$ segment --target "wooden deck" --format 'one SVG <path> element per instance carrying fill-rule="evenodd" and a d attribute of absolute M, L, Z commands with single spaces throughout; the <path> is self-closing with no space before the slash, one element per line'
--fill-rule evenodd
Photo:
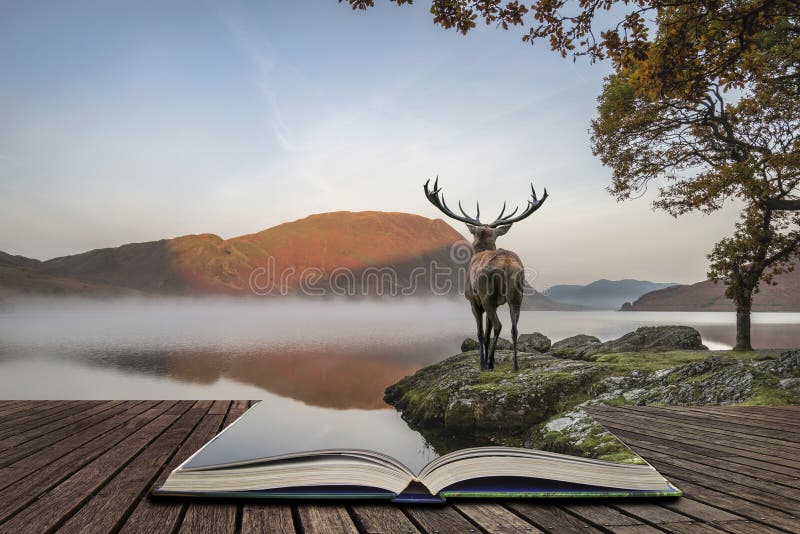
<path fill-rule="evenodd" d="M 755 533 L 800 532 L 800 407 L 594 408 L 591 414 L 636 450 L 686 493 L 682 499 L 658 501 L 560 502 L 537 501 L 455 502 L 442 506 L 397 506 L 389 504 L 273 504 L 222 502 L 165 502 L 150 500 L 147 493 L 179 463 L 249 407 L 247 401 L 0 401 L 0 532 L 209 532 L 337 533 L 358 532 L 438 533 L 503 532 L 612 532 L 628 534 L 658 532 L 695 533 Z"/>

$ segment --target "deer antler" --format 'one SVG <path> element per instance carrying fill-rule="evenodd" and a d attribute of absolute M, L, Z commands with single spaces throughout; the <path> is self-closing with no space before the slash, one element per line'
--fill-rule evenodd
<path fill-rule="evenodd" d="M 527 206 L 520 215 L 514 216 L 520 208 L 517 207 L 510 213 L 504 217 L 506 206 L 505 202 L 499 215 L 495 221 L 489 224 L 484 224 L 479 221 L 480 211 L 479 204 L 476 202 L 476 215 L 474 218 L 467 214 L 462 207 L 460 200 L 458 206 L 463 216 L 460 216 L 453 212 L 446 204 L 443 194 L 441 194 L 442 189 L 438 185 L 438 177 L 437 175 L 431 191 L 429 188 L 429 179 L 423 186 L 425 195 L 430 202 L 446 215 L 452 218 L 465 223 L 477 226 L 487 226 L 493 228 L 504 225 L 509 225 L 524 219 L 536 211 L 544 202 L 548 196 L 546 187 L 542 198 L 538 199 L 532 183 L 531 186 L 531 200 L 527 200 Z"/>
<path fill-rule="evenodd" d="M 514 214 L 518 211 L 518 207 L 514 209 L 511 213 L 503 217 L 506 207 L 505 202 L 498 218 L 493 222 L 485 226 L 494 228 L 499 226 L 512 224 L 524 219 L 539 209 L 549 195 L 545 187 L 542 199 L 538 199 L 532 183 L 531 184 L 531 195 L 532 199 L 527 201 L 527 206 L 524 211 L 515 217 Z"/>
<path fill-rule="evenodd" d="M 477 214 L 475 218 L 468 215 L 463 209 L 459 200 L 459 208 L 464 217 L 454 213 L 446 204 L 443 194 L 440 194 L 442 190 L 438 185 L 438 175 L 433 185 L 433 189 L 429 190 L 429 179 L 423 186 L 425 195 L 429 201 L 447 216 L 470 225 L 481 226 L 482 224 L 479 219 L 480 212 L 479 205 L 476 205 L 477 209 Z"/>

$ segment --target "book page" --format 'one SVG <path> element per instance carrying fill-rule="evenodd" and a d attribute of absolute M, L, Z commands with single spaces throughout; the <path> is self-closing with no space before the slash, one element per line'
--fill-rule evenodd
<path fill-rule="evenodd" d="M 302 410 L 294 410 L 291 405 L 294 401 L 283 399 L 281 403 L 270 400 L 257 403 L 241 417 L 185 463 L 183 468 L 188 469 L 253 461 L 291 454 L 315 451 L 341 449 L 374 451 L 392 457 L 414 473 L 418 473 L 424 466 L 438 456 L 421 434 L 409 430 L 406 424 L 395 410 L 340 410 L 321 408 L 304 405 Z"/>

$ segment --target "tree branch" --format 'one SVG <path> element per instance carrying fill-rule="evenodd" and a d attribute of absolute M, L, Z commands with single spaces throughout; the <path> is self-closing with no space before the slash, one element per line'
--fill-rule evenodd
<path fill-rule="evenodd" d="M 796 200 L 786 199 L 776 199 L 767 199 L 766 204 L 767 207 L 774 210 L 800 211 L 800 199 Z"/>

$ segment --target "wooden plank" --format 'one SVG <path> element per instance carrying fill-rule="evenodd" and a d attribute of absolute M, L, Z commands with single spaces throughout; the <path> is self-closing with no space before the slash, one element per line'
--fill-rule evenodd
<path fill-rule="evenodd" d="M 800 409 L 795 405 L 740 405 L 706 405 L 699 408 L 722 413 L 749 414 L 759 414 L 766 417 L 775 416 L 775 414 L 783 414 L 784 417 L 788 415 L 800 415 Z"/>
<path fill-rule="evenodd" d="M 800 469 L 800 462 L 783 457 L 789 453 L 779 453 L 771 445 L 767 446 L 770 454 L 764 454 L 766 445 L 745 443 L 747 438 L 740 436 L 738 441 L 734 439 L 721 440 L 709 435 L 704 435 L 699 431 L 683 428 L 660 428 L 654 425 L 652 421 L 645 420 L 639 421 L 603 415 L 594 418 L 608 429 L 617 429 L 623 431 L 633 432 L 646 436 L 680 443 L 682 448 L 688 448 L 685 446 L 695 446 L 694 452 L 702 453 L 702 449 L 709 450 L 707 454 L 719 457 L 735 455 L 744 456 L 793 469 Z"/>
<path fill-rule="evenodd" d="M 667 508 L 685 515 L 699 521 L 710 522 L 735 521 L 744 520 L 743 517 L 698 501 L 684 495 L 684 497 L 675 500 L 665 501 L 659 504 Z"/>
<path fill-rule="evenodd" d="M 569 532 L 579 532 L 589 534 L 600 534 L 601 531 L 596 528 L 589 523 L 567 512 L 563 509 L 549 502 L 514 501 L 507 506 L 544 531 L 556 533 Z"/>
<path fill-rule="evenodd" d="M 768 438 L 793 442 L 800 441 L 800 432 L 793 430 L 776 429 L 755 423 L 756 418 L 742 418 L 733 423 L 727 416 L 719 415 L 709 411 L 702 413 L 689 411 L 666 407 L 649 407 L 632 407 L 628 409 L 616 408 L 616 410 L 631 412 L 648 416 L 652 414 L 659 416 L 659 423 L 672 421 L 687 425 L 698 425 L 705 428 L 731 432 L 741 435 L 746 435 L 755 438 Z"/>
<path fill-rule="evenodd" d="M 360 531 L 372 534 L 376 533 L 385 534 L 403 534 L 418 533 L 419 531 L 402 511 L 399 507 L 388 503 L 370 503 L 368 504 L 359 504 L 351 507 L 351 511 L 355 519 Z"/>
<path fill-rule="evenodd" d="M 797 439 L 797 435 L 800 431 L 800 427 L 794 419 L 800 416 L 800 411 L 790 414 L 786 412 L 779 413 L 749 413 L 738 410 L 729 410 L 725 412 L 720 412 L 712 407 L 701 409 L 681 410 L 664 409 L 664 418 L 672 418 L 692 422 L 696 424 L 700 421 L 705 421 L 717 428 L 728 429 L 735 427 L 741 432 L 755 436 L 759 439 L 770 439 L 764 432 L 787 434 L 771 438 L 792 441 Z"/>
<path fill-rule="evenodd" d="M 157 499 L 146 497 L 141 499 L 132 513 L 128 518 L 122 528 L 122 533 L 149 532 L 175 532 L 181 517 L 187 506 L 181 501 Z M 155 481 L 150 486 L 150 491 L 160 486 L 174 469 L 217 434 L 223 423 L 224 415 L 212 415 L 207 413 L 171 460 L 161 470 Z"/>
<path fill-rule="evenodd" d="M 123 521 L 136 504 L 141 496 L 147 491 L 163 465 L 167 462 L 209 409 L 209 403 L 185 401 L 175 406 L 188 409 L 174 423 L 133 460 L 118 473 L 98 492 L 89 499 L 59 530 L 64 533 L 105 532 L 115 530 Z"/>
<path fill-rule="evenodd" d="M 42 403 L 44 401 L 1 401 L 4 403 L 0 411 L 0 423 L 5 424 L 5 423 L 13 420 L 24 412 Z"/>
<path fill-rule="evenodd" d="M 538 533 L 544 532 L 532 524 L 525 521 L 511 511 L 496 503 L 486 502 L 460 503 L 452 505 L 457 509 L 474 523 L 478 525 L 483 529 L 493 533 L 502 534 L 508 533 L 510 534 L 523 532 Z"/>
<path fill-rule="evenodd" d="M 676 412 L 698 417 L 731 423 L 739 422 L 746 425 L 771 429 L 785 429 L 791 432 L 800 432 L 800 428 L 793 419 L 799 412 L 790 413 L 774 410 L 759 412 L 743 410 L 739 407 L 702 406 L 704 407 L 684 407 Z"/>
<path fill-rule="evenodd" d="M 37 413 L 40 414 L 51 411 L 55 409 L 66 409 L 70 406 L 76 404 L 81 401 L 32 401 L 21 401 L 22 405 L 14 406 L 7 410 L 8 415 L 0 420 L 0 429 L 4 429 L 9 427 L 16 421 L 20 421 L 29 418 Z"/>
<path fill-rule="evenodd" d="M 52 429 L 50 424 L 43 427 L 47 429 L 44 433 L 37 431 L 31 433 L 25 432 L 6 439 L 2 448 L 6 449 L 0 455 L 0 466 L 7 466 L 48 446 L 92 426 L 125 410 L 126 406 L 120 401 L 116 401 L 109 406 L 97 407 L 87 410 L 84 414 L 73 414 L 73 416 L 64 418 L 65 424 Z"/>
<path fill-rule="evenodd" d="M 785 480 L 788 478 L 793 478 L 796 480 L 800 480 L 798 476 L 798 470 L 780 466 L 776 468 L 775 464 L 770 463 L 746 457 L 738 456 L 724 456 L 719 459 L 729 461 L 742 465 L 753 467 L 765 473 L 766 477 L 771 473 L 775 474 L 779 473 L 785 476 L 775 478 L 776 481 Z"/>
<path fill-rule="evenodd" d="M 623 431 L 614 430 L 629 445 L 635 446 L 637 450 L 645 450 L 666 455 L 672 457 L 690 461 L 712 467 L 731 471 L 765 481 L 772 481 L 794 489 L 797 485 L 798 479 L 797 472 L 787 468 L 777 468 L 772 464 L 757 461 L 737 456 L 717 457 L 712 457 L 684 450 L 673 445 L 666 444 L 655 438 L 645 440 Z M 755 467 L 751 462 L 756 463 Z"/>
<path fill-rule="evenodd" d="M 746 465 L 747 458 L 738 456 L 716 457 L 709 457 L 681 450 L 677 442 L 649 436 L 642 437 L 642 435 L 615 427 L 608 426 L 617 436 L 626 442 L 652 457 L 664 460 L 679 466 L 694 468 L 698 465 L 706 465 L 709 471 L 727 470 L 738 479 L 751 481 L 751 485 L 766 483 L 780 493 L 793 493 L 800 495 L 796 482 L 799 471 L 763 462 L 761 468 L 750 467 Z M 780 484 L 771 484 L 775 481 Z"/>
<path fill-rule="evenodd" d="M 794 405 L 739 405 L 730 408 L 735 408 L 737 411 L 761 413 L 786 413 L 787 416 L 800 415 L 800 406 Z M 723 409 L 728 407 L 719 407 Z"/>
<path fill-rule="evenodd" d="M 107 451 L 80 470 L 44 494 L 3 525 L 4 530 L 17 531 L 28 529 L 32 531 L 44 531 L 55 528 L 79 508 L 81 504 L 104 485 L 107 480 L 111 477 L 175 421 L 179 416 L 171 414 L 162 414 L 127 438 Z"/>
<path fill-rule="evenodd" d="M 601 532 L 633 534 L 662 531 L 680 533 L 729 533 L 800 531 L 800 494 L 795 483 L 800 472 L 782 463 L 789 458 L 758 459 L 772 453 L 771 445 L 784 456 L 792 441 L 759 435 L 757 440 L 721 427 L 706 431 L 695 422 L 680 421 L 674 416 L 647 413 L 643 410 L 628 419 L 621 418 L 622 410 L 608 416 L 627 441 L 686 492 L 686 498 L 663 502 L 617 501 L 610 504 L 578 502 L 559 505 L 549 502 L 518 501 L 501 504 L 486 502 L 457 502 L 452 506 L 402 508 L 386 503 L 360 503 L 347 507 L 341 505 L 302 504 L 293 515 L 291 506 L 279 504 L 207 502 L 184 505 L 180 501 L 160 502 L 146 498 L 150 489 L 223 426 L 231 422 L 252 403 L 245 401 L 206 401 L 207 413 L 199 415 L 177 403 L 159 404 L 160 411 L 147 404 L 126 403 L 116 406 L 102 419 L 98 410 L 93 412 L 91 423 L 0 469 L 0 482 L 7 474 L 16 478 L 0 492 L 0 524 L 0 531 L 45 530 L 62 527 L 64 531 L 113 531 L 121 527 L 125 532 L 232 531 L 254 532 L 267 530 L 282 533 L 294 532 L 296 527 L 306 532 L 508 532 Z M 88 419 L 80 413 L 97 409 L 100 404 L 72 404 L 71 411 L 52 412 L 54 404 L 36 412 L 56 431 Z M 26 413 L 24 419 L 30 441 L 37 440 L 35 418 Z M 736 436 L 745 441 L 750 450 L 732 446 Z M 69 419 L 66 425 L 55 422 L 55 412 Z M 22 415 L 22 404 L 0 404 L 0 409 L 17 407 Z M 781 410 L 785 413 L 800 414 L 797 410 Z"/>
<path fill-rule="evenodd" d="M 408 506 L 403 509 L 415 523 L 425 531 L 430 532 L 437 532 L 441 534 L 452 533 L 461 533 L 476 532 L 478 528 L 450 506 Z"/>
<path fill-rule="evenodd" d="M 39 424 L 58 419 L 62 414 L 79 411 L 96 403 L 96 401 L 65 401 L 63 402 L 47 403 L 40 408 L 35 408 L 26 412 L 20 417 L 12 421 L 4 421 L 0 426 L 0 433 L 12 433 L 21 432 Z"/>
<path fill-rule="evenodd" d="M 698 417 L 691 417 L 684 413 L 678 412 L 659 419 L 659 425 L 665 426 L 672 425 L 699 430 L 705 433 L 718 435 L 722 438 L 738 437 L 740 439 L 746 439 L 748 443 L 769 443 L 770 447 L 784 452 L 800 439 L 798 433 L 770 426 L 768 431 L 765 427 L 754 427 L 762 430 L 758 432 L 752 432 L 753 427 L 747 427 L 738 421 L 746 421 L 750 419 L 742 419 L 730 422 L 721 422 L 710 416 L 707 418 L 699 417 L 699 412 L 697 413 Z"/>
<path fill-rule="evenodd" d="M 210 415 L 226 415 L 231 404 L 231 400 L 215 400 L 209 412 Z"/>
<path fill-rule="evenodd" d="M 190 506 L 187 510 L 180 527 L 179 532 L 189 534 L 193 533 L 206 532 L 218 534 L 235 532 L 236 514 L 236 506 L 228 503 L 218 503 L 204 503 L 202 509 L 197 507 Z"/>
<path fill-rule="evenodd" d="M 756 525 L 749 521 L 736 521 L 732 522 L 727 522 L 716 525 L 726 532 L 734 534 L 752 534 L 756 532 L 759 534 L 784 534 L 784 531 L 769 527 L 762 524 Z"/>
<path fill-rule="evenodd" d="M 58 417 L 50 421 L 41 420 L 37 420 L 35 424 L 24 430 L 15 429 L 14 432 L 0 434 L 0 451 L 45 434 L 51 433 L 56 430 L 93 415 L 102 413 L 125 402 L 119 399 L 100 403 L 93 403 L 90 405 L 59 414 Z"/>
<path fill-rule="evenodd" d="M 614 503 L 613 507 L 645 523 L 660 525 L 674 523 L 693 522 L 695 519 L 664 507 L 659 504 L 648 502 L 631 501 L 631 502 Z"/>
<path fill-rule="evenodd" d="M 683 424 L 679 422 L 655 418 L 623 410 L 612 410 L 588 410 L 599 422 L 606 421 L 635 426 L 647 425 L 648 429 L 664 434 L 675 436 L 687 436 L 685 443 L 690 444 L 699 444 L 703 443 L 726 446 L 730 449 L 743 450 L 757 453 L 763 450 L 767 443 L 773 456 L 792 461 L 797 458 L 795 452 L 796 442 L 770 438 L 770 441 L 762 443 L 761 441 L 730 430 L 722 430 L 704 426 Z M 698 436 L 704 436 L 701 442 L 688 440 L 688 436 Z M 795 468 L 800 464 L 793 462 Z M 787 465 L 784 461 L 780 460 L 783 465 Z M 793 465 L 790 461 L 788 465 Z"/>
<path fill-rule="evenodd" d="M 664 531 L 644 524 L 637 524 L 635 525 L 620 525 L 607 527 L 608 531 L 614 534 L 660 534 Z"/>
<path fill-rule="evenodd" d="M 244 504 L 242 514 L 242 534 L 259 534 L 268 532 L 272 534 L 295 534 L 295 529 L 290 505 L 260 504 Z"/>
<path fill-rule="evenodd" d="M 344 506 L 329 504 L 302 504 L 298 506 L 298 514 L 304 534 L 357 534 L 358 531 L 350 516 Z"/>
<path fill-rule="evenodd" d="M 630 517 L 611 507 L 603 504 L 587 504 L 579 503 L 573 504 L 572 503 L 563 505 L 566 510 L 587 521 L 604 528 L 628 525 L 641 525 L 644 523 L 637 518 Z"/>
<path fill-rule="evenodd" d="M 614 422 L 605 421 L 605 427 L 624 440 L 641 442 L 645 447 L 647 442 L 673 449 L 691 452 L 703 457 L 714 458 L 718 461 L 734 458 L 737 463 L 753 465 L 758 465 L 760 470 L 783 474 L 790 477 L 797 477 L 798 469 L 778 463 L 780 459 L 775 459 L 762 453 L 770 451 L 761 448 L 761 453 L 753 453 L 749 451 L 733 450 L 724 446 L 718 446 L 710 441 L 693 440 L 681 437 L 629 426 Z M 714 449 L 705 449 L 710 452 L 704 454 L 701 446 L 686 445 L 686 440 L 695 443 L 703 443 L 707 447 L 714 447 Z"/>
<path fill-rule="evenodd" d="M 726 534 L 726 531 L 719 528 L 719 527 L 704 523 L 699 523 L 696 522 L 692 523 L 673 523 L 661 526 L 668 532 L 676 534 Z"/>
<path fill-rule="evenodd" d="M 783 511 L 800 514 L 800 502 L 774 494 L 765 492 L 757 487 L 743 485 L 732 481 L 724 475 L 720 477 L 714 476 L 707 472 L 700 471 L 678 467 L 674 465 L 650 458 L 648 461 L 668 478 L 676 476 L 682 479 L 730 494 L 749 501 Z"/>
<path fill-rule="evenodd" d="M 236 503 L 230 502 L 219 503 L 189 502 L 187 507 L 183 522 L 181 526 L 181 532 L 194 532 L 195 525 L 201 525 L 207 532 L 226 532 L 234 528 L 238 511 Z M 215 401 L 208 414 L 224 416 L 219 432 L 239 417 L 247 408 L 246 403 L 241 401 Z"/>
<path fill-rule="evenodd" d="M 677 469 L 703 474 L 697 476 L 711 484 L 735 484 L 740 487 L 746 487 L 751 488 L 767 499 L 777 499 L 789 508 L 800 507 L 800 490 L 795 486 L 784 486 L 761 479 L 756 479 L 752 477 L 739 474 L 734 470 L 724 470 L 719 468 L 681 459 L 675 455 L 665 454 L 649 450 L 631 435 L 627 433 L 620 432 L 621 436 L 632 445 L 636 446 L 638 451 L 650 462 L 657 461 L 669 466 L 673 473 Z"/>
<path fill-rule="evenodd" d="M 686 493 L 692 498 L 734 514 L 744 517 L 759 523 L 787 530 L 791 532 L 800 531 L 800 521 L 794 515 L 749 501 L 739 496 L 708 488 L 673 475 L 674 482 Z"/>
<path fill-rule="evenodd" d="M 20 459 L 13 463 L 0 469 L 0 489 L 4 488 L 40 468 L 55 461 L 79 447 L 128 421 L 148 409 L 158 404 L 156 401 L 142 402 L 135 401 L 126 403 L 119 407 L 120 411 L 111 417 L 65 439 L 54 443 L 48 446 Z"/>
<path fill-rule="evenodd" d="M 40 468 L 0 492 L 0 523 L 21 509 L 29 502 L 77 472 L 90 462 L 162 414 L 172 404 L 150 401 L 136 405 L 135 410 L 141 408 L 141 412 L 119 427 L 87 443 L 47 465 Z"/>

